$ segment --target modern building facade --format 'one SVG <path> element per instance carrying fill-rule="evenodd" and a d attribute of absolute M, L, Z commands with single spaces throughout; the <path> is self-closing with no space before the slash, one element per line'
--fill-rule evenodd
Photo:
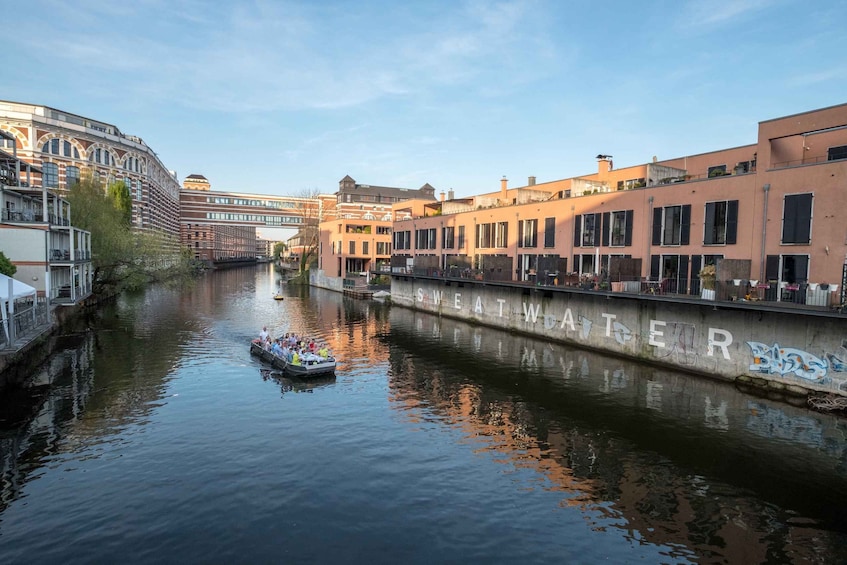
<path fill-rule="evenodd" d="M 573 284 L 586 280 L 637 280 L 656 285 L 656 291 L 699 296 L 701 267 L 719 262 L 728 268 L 718 271 L 719 282 L 742 285 L 744 297 L 803 302 L 814 293 L 821 306 L 844 301 L 845 258 L 847 254 L 847 228 L 838 213 L 847 206 L 847 104 L 761 122 L 757 142 L 745 146 L 614 169 L 611 155 L 597 155 L 598 172 L 539 184 L 532 176 L 524 187 L 510 188 L 505 177 L 498 191 L 415 211 L 409 220 L 393 221 L 393 265 L 397 272 L 412 268 L 435 273 L 465 272 L 486 278 L 549 284 Z"/>
<path fill-rule="evenodd" d="M 435 189 L 427 183 L 418 189 L 412 189 L 359 184 L 347 174 L 339 183 L 339 190 L 336 196 L 336 217 L 320 223 L 318 263 L 322 284 L 337 290 L 341 288 L 341 281 L 349 276 L 367 278 L 370 272 L 389 272 L 392 243 L 392 223 L 395 218 L 395 209 L 405 203 L 412 201 L 435 203 Z M 407 217 L 406 212 L 401 212 L 402 217 Z"/>
<path fill-rule="evenodd" d="M 140 230 L 155 230 L 170 236 L 176 243 L 179 235 L 179 183 L 174 172 L 168 170 L 156 154 L 141 138 L 123 133 L 114 125 L 44 106 L 5 101 L 0 101 L 0 130 L 11 136 L 0 149 L 8 151 L 14 148 L 19 158 L 38 167 L 40 171 L 32 181 L 52 192 L 63 195 L 85 172 L 106 183 L 125 182 L 132 197 L 132 209 L 133 225 Z"/>
<path fill-rule="evenodd" d="M 70 204 L 56 192 L 52 192 L 37 182 L 26 182 L 20 171 L 27 169 L 31 177 L 43 172 L 29 164 L 24 163 L 13 155 L 0 150 L 0 249 L 17 268 L 14 278 L 34 288 L 39 296 L 44 296 L 53 304 L 75 304 L 90 295 L 93 277 L 91 258 L 91 233 L 73 226 Z M 11 134 L 0 131 L 0 140 L 15 141 Z"/>

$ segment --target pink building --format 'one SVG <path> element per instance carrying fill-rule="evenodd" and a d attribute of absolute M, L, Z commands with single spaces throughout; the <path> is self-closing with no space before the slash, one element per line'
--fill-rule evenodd
<path fill-rule="evenodd" d="M 500 190 L 466 199 L 430 203 L 416 209 L 397 203 L 393 228 L 392 269 L 451 276 L 468 274 L 489 279 L 539 282 L 546 284 L 579 284 L 589 279 L 599 282 L 639 281 L 637 288 L 680 294 L 701 295 L 700 268 L 718 262 L 718 284 L 737 287 L 725 290 L 736 297 L 809 303 L 821 306 L 843 303 L 847 226 L 836 215 L 847 206 L 847 104 L 761 122 L 755 144 L 615 169 L 610 155 L 597 155 L 598 172 L 539 184 L 532 176 L 524 187 L 509 188 L 507 179 L 502 179 Z"/>

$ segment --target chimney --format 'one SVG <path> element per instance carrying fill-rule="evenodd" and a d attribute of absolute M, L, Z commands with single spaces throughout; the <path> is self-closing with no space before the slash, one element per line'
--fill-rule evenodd
<path fill-rule="evenodd" d="M 442 191 L 440 193 L 440 201 L 443 202 L 445 201 L 445 193 L 446 192 Z"/>
<path fill-rule="evenodd" d="M 453 189 L 449 189 L 448 194 L 448 200 L 454 200 L 454 193 Z"/>
<path fill-rule="evenodd" d="M 528 179 L 528 186 L 535 186 L 536 182 L 536 177 L 534 176 L 529 176 Z"/>
<path fill-rule="evenodd" d="M 612 168 L 612 155 L 598 154 L 596 158 L 598 159 L 598 173 L 602 175 L 608 173 Z"/>
<path fill-rule="evenodd" d="M 507 186 L 508 180 L 506 176 L 503 176 L 501 180 L 501 200 L 505 202 L 507 199 Z"/>

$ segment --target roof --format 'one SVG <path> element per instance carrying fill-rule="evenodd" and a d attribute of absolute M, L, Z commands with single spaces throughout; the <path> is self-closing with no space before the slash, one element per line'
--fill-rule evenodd
<path fill-rule="evenodd" d="M 421 198 L 435 200 L 434 188 L 427 184 L 419 189 L 413 189 L 403 188 L 356 184 L 354 191 L 338 191 L 342 193 L 354 192 L 360 195 L 392 197 L 404 199 Z"/>
<path fill-rule="evenodd" d="M 187 176 L 185 180 L 191 179 L 196 180 L 208 180 L 205 176 L 197 174 L 191 174 Z"/>

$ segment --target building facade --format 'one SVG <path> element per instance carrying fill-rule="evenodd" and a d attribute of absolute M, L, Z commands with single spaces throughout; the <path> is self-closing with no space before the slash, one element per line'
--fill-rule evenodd
<path fill-rule="evenodd" d="M 847 104 L 761 122 L 757 141 L 750 145 L 616 169 L 610 155 L 597 155 L 597 173 L 542 183 L 530 176 L 525 186 L 511 189 L 504 177 L 499 190 L 460 201 L 446 200 L 437 211 L 424 208 L 413 213 L 410 220 L 393 222 L 393 265 L 397 271 L 412 268 L 442 274 L 460 271 L 495 279 L 550 284 L 582 283 L 585 279 L 615 281 L 629 278 L 657 284 L 656 291 L 700 295 L 702 267 L 719 262 L 727 268 L 718 271 L 719 282 L 741 285 L 745 297 L 802 302 L 814 291 L 823 305 L 844 301 L 845 259 L 847 255 L 847 228 L 837 214 L 847 205 Z M 615 265 L 627 265 L 623 272 Z"/>
<path fill-rule="evenodd" d="M 397 210 L 401 210 L 400 215 L 406 218 L 405 208 L 409 202 L 435 203 L 435 189 L 427 183 L 418 189 L 413 189 L 359 184 L 347 174 L 339 183 L 339 190 L 336 196 L 336 217 L 320 223 L 318 268 L 322 273 L 321 280 L 335 279 L 329 286 L 334 288 L 339 286 L 342 280 L 351 276 L 368 278 L 370 272 L 389 272 L 392 244 L 392 224 Z"/>
<path fill-rule="evenodd" d="M 105 183 L 124 182 L 131 193 L 133 226 L 143 230 L 155 230 L 170 236 L 176 244 L 179 236 L 179 184 L 174 173 L 166 168 L 154 151 L 139 137 L 123 133 L 114 125 L 44 106 L 0 101 L 0 130 L 11 136 L 0 149 L 8 151 L 14 148 L 19 158 L 38 167 L 41 172 L 32 181 L 52 192 L 62 195 L 86 173 Z"/>

